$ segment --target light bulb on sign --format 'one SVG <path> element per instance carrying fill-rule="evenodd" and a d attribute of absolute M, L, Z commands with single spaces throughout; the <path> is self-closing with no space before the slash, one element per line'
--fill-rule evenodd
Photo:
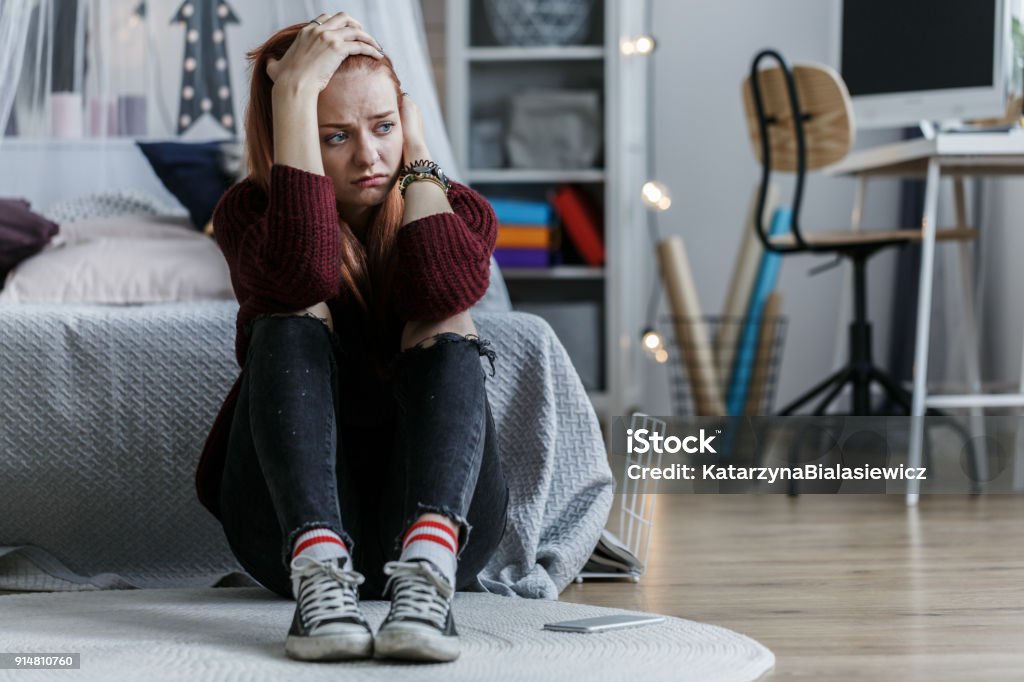
<path fill-rule="evenodd" d="M 641 191 L 644 203 L 651 208 L 662 211 L 667 210 L 671 205 L 671 199 L 667 187 L 663 184 L 657 181 L 648 181 L 643 186 Z"/>

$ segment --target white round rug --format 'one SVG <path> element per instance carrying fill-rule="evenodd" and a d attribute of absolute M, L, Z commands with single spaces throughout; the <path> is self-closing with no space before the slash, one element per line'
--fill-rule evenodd
<path fill-rule="evenodd" d="M 456 623 L 462 639 L 462 655 L 455 662 L 444 664 L 416 664 L 369 661 L 337 663 L 301 663 L 285 657 L 283 644 L 295 604 L 260 588 L 207 588 L 47 593 L 0 596 L 0 653 L 81 653 L 80 671 L 34 671 L 31 679 L 124 680 L 252 681 L 355 679 L 396 681 L 415 680 L 494 682 L 501 680 L 659 680 L 752 681 L 774 667 L 774 654 L 754 640 L 724 628 L 670 617 L 664 623 L 594 635 L 543 631 L 544 623 L 627 611 L 569 603 L 504 597 L 486 594 L 458 593 L 454 603 Z M 375 629 L 386 615 L 387 602 L 363 602 L 364 612 Z M 0 670 L 0 680 L 25 680 L 25 671 Z"/>

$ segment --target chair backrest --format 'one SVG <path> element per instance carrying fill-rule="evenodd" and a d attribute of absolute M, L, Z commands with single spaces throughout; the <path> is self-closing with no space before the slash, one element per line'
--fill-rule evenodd
<path fill-rule="evenodd" d="M 793 65 L 792 70 L 800 110 L 803 115 L 803 130 L 806 152 L 806 170 L 812 170 L 837 162 L 849 152 L 854 142 L 854 122 L 849 93 L 840 76 L 832 69 L 819 65 Z M 798 150 L 792 110 L 784 70 L 777 66 L 757 71 L 764 115 L 768 124 L 768 142 L 770 149 L 771 170 L 793 172 L 798 171 Z M 748 75 L 743 84 L 743 98 L 748 131 L 756 158 L 763 163 L 762 142 L 751 79 Z"/>
<path fill-rule="evenodd" d="M 806 172 L 835 162 L 843 158 L 852 146 L 854 134 L 853 118 L 848 91 L 838 74 L 826 67 L 811 65 L 792 67 L 778 51 L 769 48 L 758 53 L 751 64 L 750 73 L 743 86 L 743 97 L 749 134 L 762 169 L 755 223 L 756 232 L 766 249 L 782 253 L 825 250 L 808 242 L 803 238 L 800 226 L 800 215 Z M 788 227 L 795 243 L 787 246 L 773 244 L 769 236 L 765 218 L 767 188 L 774 170 L 796 173 Z M 772 59 L 779 66 L 760 70 L 760 63 L 766 59 Z"/>

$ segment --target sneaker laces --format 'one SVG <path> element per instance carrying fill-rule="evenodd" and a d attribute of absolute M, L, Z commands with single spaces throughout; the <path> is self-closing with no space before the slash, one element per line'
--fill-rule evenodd
<path fill-rule="evenodd" d="M 413 618 L 426 620 L 441 630 L 445 629 L 450 605 L 450 599 L 454 591 L 446 579 L 435 571 L 423 561 L 390 561 L 384 567 L 384 574 L 390 576 L 385 588 L 385 593 L 391 595 L 391 607 L 388 619 Z"/>
<path fill-rule="evenodd" d="M 359 572 L 343 570 L 334 560 L 322 561 L 301 555 L 292 560 L 291 567 L 293 580 L 297 580 L 299 585 L 299 608 L 307 627 L 314 628 L 322 621 L 329 618 L 352 617 L 360 621 L 365 621 L 359 608 L 357 587 L 366 580 Z"/>

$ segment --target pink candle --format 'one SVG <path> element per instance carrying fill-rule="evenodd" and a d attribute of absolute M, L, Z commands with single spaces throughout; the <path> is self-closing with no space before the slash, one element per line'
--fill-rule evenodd
<path fill-rule="evenodd" d="M 51 93 L 51 132 L 53 137 L 62 139 L 81 138 L 84 130 L 83 119 L 83 107 L 81 94 L 72 92 Z"/>
<path fill-rule="evenodd" d="M 89 115 L 89 125 L 90 135 L 95 137 L 114 136 L 118 134 L 118 114 L 116 101 L 95 97 L 90 100 Z"/>

